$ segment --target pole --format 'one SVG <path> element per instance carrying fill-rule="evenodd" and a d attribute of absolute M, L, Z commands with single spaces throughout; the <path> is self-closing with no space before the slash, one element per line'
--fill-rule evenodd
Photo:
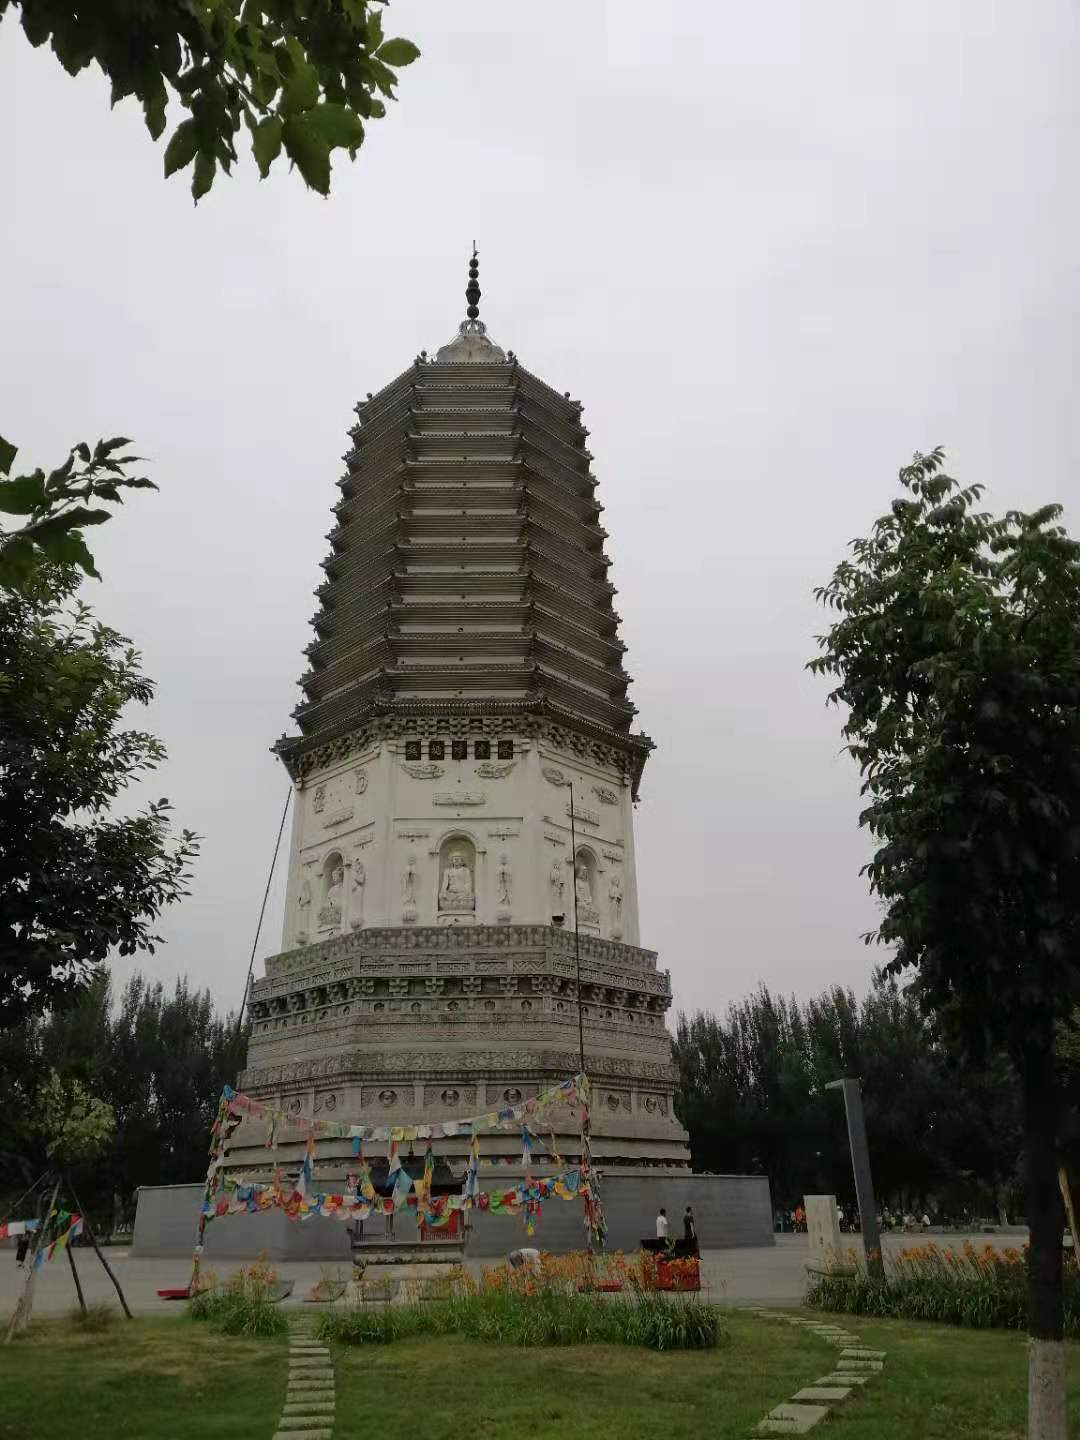
<path fill-rule="evenodd" d="M 880 1235 L 873 1189 L 864 1111 L 859 1080 L 846 1078 L 828 1083 L 824 1088 L 842 1090 L 844 1098 L 849 1142 L 868 1273 L 877 1279 L 884 1279 L 884 1269 Z"/>
<path fill-rule="evenodd" d="M 116 1291 L 125 1315 L 130 1321 L 134 1318 L 129 1308 L 119 1282 L 100 1249 L 88 1215 L 81 1205 L 69 1178 L 68 1185 L 73 1199 L 83 1220 L 83 1226 L 94 1250 Z"/>
<path fill-rule="evenodd" d="M 35 1244 L 29 1260 L 29 1269 L 23 1293 L 18 1302 L 8 1328 L 4 1343 L 10 1345 L 17 1330 L 26 1328 L 31 1317 L 36 1269 L 35 1261 L 55 1206 L 60 1186 L 60 1177 L 57 1176 L 51 1198 L 44 1217 L 35 1234 Z"/>
<path fill-rule="evenodd" d="M 576 845 L 576 830 L 573 785 L 572 779 L 569 783 L 570 795 L 570 809 L 572 848 L 572 878 L 574 901 L 574 928 L 577 1000 L 579 1033 L 579 1074 L 585 1075 L 585 1063 L 582 989 L 580 955 L 580 937 L 576 872 L 577 868 Z"/>
<path fill-rule="evenodd" d="M 250 987 L 251 978 L 268 897 L 290 801 L 293 788 L 290 784 L 282 814 L 272 859 L 261 906 L 245 983 L 245 988 L 237 1020 L 236 1037 L 239 1040 Z"/>

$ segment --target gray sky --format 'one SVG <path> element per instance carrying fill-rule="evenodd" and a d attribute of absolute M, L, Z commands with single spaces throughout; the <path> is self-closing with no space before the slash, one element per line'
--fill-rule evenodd
<path fill-rule="evenodd" d="M 1 212 L 0 427 L 32 464 L 56 465 L 71 442 L 119 432 L 135 436 L 162 494 L 139 495 L 94 538 L 105 584 L 87 583 L 85 599 L 137 641 L 160 691 L 151 719 L 171 758 L 149 787 L 206 837 L 192 898 L 165 919 L 168 946 L 136 963 L 167 978 L 183 970 L 230 1006 L 239 998 L 287 779 L 267 748 L 290 722 L 353 402 L 451 335 L 461 317 L 469 242 L 481 248 L 482 316 L 528 368 L 585 403 L 640 726 L 657 741 L 636 818 L 643 938 L 671 969 L 678 1007 L 721 1007 L 759 982 L 806 995 L 835 980 L 863 988 L 871 958 L 858 939 L 876 915 L 857 870 L 865 857 L 854 768 L 839 753 L 839 720 L 803 667 L 823 622 L 809 593 L 895 494 L 895 472 L 914 449 L 946 444 L 953 474 L 986 483 L 995 508 L 1063 500 L 1079 532 L 1076 308 L 1078 47 L 1071 4 L 927 3 L 603 3 L 395 0 L 386 25 L 423 49 L 354 166 L 338 160 L 328 202 L 280 167 L 261 185 L 249 159 L 194 210 L 184 179 L 162 180 L 162 157 L 130 101 L 109 113 L 107 85 L 96 71 L 71 81 L 48 53 L 31 51 L 12 14 L 0 27 Z M 277 888 L 259 952 L 279 948 L 281 895 Z"/>

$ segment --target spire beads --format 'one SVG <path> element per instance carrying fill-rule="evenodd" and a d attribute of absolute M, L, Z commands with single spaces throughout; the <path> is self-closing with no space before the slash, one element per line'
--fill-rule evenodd
<path fill-rule="evenodd" d="M 476 321 L 479 316 L 479 301 L 481 297 L 481 292 L 478 281 L 478 253 L 474 241 L 472 254 L 469 265 L 469 282 L 465 293 L 468 304 L 466 313 L 469 320 Z"/>

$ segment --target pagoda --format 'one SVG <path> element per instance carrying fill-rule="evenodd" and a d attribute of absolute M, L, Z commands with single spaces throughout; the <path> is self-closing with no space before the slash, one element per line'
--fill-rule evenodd
<path fill-rule="evenodd" d="M 674 1072 L 665 1015 L 671 1004 L 670 975 L 640 943 L 632 811 L 652 741 L 633 729 L 634 715 L 582 405 L 536 377 L 491 338 L 481 318 L 476 250 L 469 266 L 466 317 L 452 339 L 358 404 L 329 542 L 294 734 L 275 746 L 295 785 L 282 952 L 269 958 L 250 992 L 251 1039 L 241 1089 L 295 1114 L 395 1126 L 515 1105 L 585 1068 L 592 1084 L 592 1152 L 606 1171 L 688 1173 L 687 1135 L 673 1112 Z M 482 1142 L 495 1160 L 521 1152 L 519 1138 L 495 1131 Z M 569 1146 L 578 1118 L 567 1114 L 550 1139 Z M 325 1164 L 336 1158 L 330 1141 L 319 1143 Z"/>

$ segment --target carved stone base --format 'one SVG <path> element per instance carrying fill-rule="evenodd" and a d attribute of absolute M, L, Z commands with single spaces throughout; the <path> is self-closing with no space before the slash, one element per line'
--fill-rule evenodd
<path fill-rule="evenodd" d="M 447 915 L 435 926 L 366 929 L 268 959 L 266 977 L 253 982 L 248 1066 L 240 1088 L 298 1113 L 329 1114 L 363 1123 L 423 1124 L 428 1119 L 462 1118 L 537 1094 L 578 1070 L 578 997 L 574 934 L 551 926 L 478 925 L 473 915 Z M 673 1113 L 675 1075 L 664 1017 L 671 1000 L 669 975 L 657 969 L 655 953 L 580 934 L 583 1025 L 587 1069 L 594 1088 L 593 1127 L 596 1155 L 605 1165 L 688 1166 L 687 1134 Z M 482 1139 L 483 1154 L 520 1153 L 520 1139 L 498 1132 Z M 574 1153 L 575 1116 L 555 1126 L 561 1154 Z"/>

